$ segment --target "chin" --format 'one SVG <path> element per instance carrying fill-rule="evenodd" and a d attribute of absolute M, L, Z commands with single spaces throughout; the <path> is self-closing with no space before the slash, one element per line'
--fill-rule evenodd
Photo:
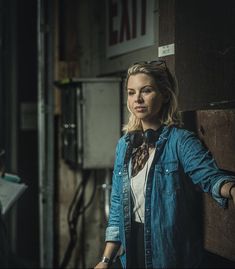
<path fill-rule="evenodd" d="M 145 116 L 135 115 L 136 118 L 140 120 L 146 120 L 148 117 Z"/>

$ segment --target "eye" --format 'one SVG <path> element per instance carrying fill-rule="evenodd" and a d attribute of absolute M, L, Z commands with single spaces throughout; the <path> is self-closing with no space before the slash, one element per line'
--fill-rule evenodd
<path fill-rule="evenodd" d="M 144 88 L 140 91 L 143 93 L 149 93 L 153 91 L 153 89 L 149 87 L 145 87 L 147 88 Z"/>
<path fill-rule="evenodd" d="M 128 90 L 127 92 L 128 96 L 134 95 L 134 91 Z"/>

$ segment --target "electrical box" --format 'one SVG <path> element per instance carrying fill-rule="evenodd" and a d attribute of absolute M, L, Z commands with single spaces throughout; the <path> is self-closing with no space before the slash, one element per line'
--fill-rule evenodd
<path fill-rule="evenodd" d="M 74 78 L 54 83 L 62 90 L 62 125 L 63 157 L 70 165 L 77 165 L 85 169 L 113 167 L 114 162 L 116 145 L 121 134 L 121 78 Z"/>

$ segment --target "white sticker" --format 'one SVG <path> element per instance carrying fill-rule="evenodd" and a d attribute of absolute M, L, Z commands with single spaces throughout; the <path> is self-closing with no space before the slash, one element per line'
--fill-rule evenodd
<path fill-rule="evenodd" d="M 167 45 L 159 47 L 158 48 L 158 57 L 161 57 L 169 55 L 174 55 L 175 51 L 175 48 L 174 43 L 172 44 Z"/>

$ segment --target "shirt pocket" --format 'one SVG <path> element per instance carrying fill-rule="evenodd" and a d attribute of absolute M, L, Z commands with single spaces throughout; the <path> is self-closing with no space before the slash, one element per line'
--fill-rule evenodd
<path fill-rule="evenodd" d="M 179 166 L 178 161 L 167 161 L 169 162 L 164 162 L 156 164 L 155 169 L 155 175 L 156 183 L 159 188 L 159 189 L 164 196 L 164 194 L 169 195 L 174 194 L 178 191 L 180 190 L 179 170 Z"/>

